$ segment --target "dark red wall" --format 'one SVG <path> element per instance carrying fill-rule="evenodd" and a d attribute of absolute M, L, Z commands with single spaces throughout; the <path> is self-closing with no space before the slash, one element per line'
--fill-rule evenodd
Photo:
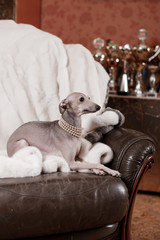
<path fill-rule="evenodd" d="M 137 43 L 137 31 L 141 28 L 145 28 L 148 32 L 148 37 L 147 42 L 151 45 L 155 45 L 160 44 L 160 0 L 42 0 L 41 19 L 41 27 L 42 29 L 60 37 L 65 43 L 81 43 L 92 51 L 92 42 L 94 38 L 99 37 L 106 39 L 112 39 L 121 45 L 128 43 L 132 44 L 132 45 Z"/>

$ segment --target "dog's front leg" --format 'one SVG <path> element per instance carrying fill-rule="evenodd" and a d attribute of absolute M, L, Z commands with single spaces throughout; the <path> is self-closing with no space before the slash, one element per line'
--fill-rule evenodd
<path fill-rule="evenodd" d="M 76 171 L 84 169 L 90 169 L 95 172 L 95 173 L 100 175 L 103 174 L 101 171 L 105 172 L 113 176 L 120 177 L 121 175 L 118 171 L 114 170 L 111 169 L 107 167 L 102 164 L 96 163 L 89 163 L 85 161 L 71 161 L 69 165 L 71 170 L 72 170 Z M 97 172 L 100 171 L 99 173 Z"/>

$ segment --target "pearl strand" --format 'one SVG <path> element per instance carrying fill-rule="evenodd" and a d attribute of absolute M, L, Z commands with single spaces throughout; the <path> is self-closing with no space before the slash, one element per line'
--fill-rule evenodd
<path fill-rule="evenodd" d="M 72 125 L 67 122 L 62 118 L 58 121 L 59 126 L 64 130 L 72 135 L 76 137 L 81 137 L 82 132 L 83 128 L 79 128 Z"/>

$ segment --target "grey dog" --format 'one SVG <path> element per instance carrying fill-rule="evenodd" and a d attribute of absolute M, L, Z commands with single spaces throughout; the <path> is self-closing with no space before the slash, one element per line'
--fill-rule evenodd
<path fill-rule="evenodd" d="M 7 144 L 7 151 L 9 157 L 13 156 L 16 152 L 22 148 L 29 146 L 33 146 L 38 148 L 41 152 L 44 158 L 48 155 L 52 155 L 61 157 L 65 159 L 68 164 L 70 169 L 76 171 L 86 169 L 91 169 L 95 174 L 102 175 L 105 173 L 115 176 L 119 177 L 120 173 L 107 167 L 102 164 L 98 163 L 90 163 L 77 158 L 81 148 L 81 114 L 93 113 L 100 110 L 100 106 L 93 102 L 85 95 L 81 93 L 75 92 L 60 102 L 59 108 L 62 118 L 58 121 L 44 122 L 46 121 L 35 121 L 26 123 L 21 126 L 16 130 L 13 133 L 10 137 Z"/>

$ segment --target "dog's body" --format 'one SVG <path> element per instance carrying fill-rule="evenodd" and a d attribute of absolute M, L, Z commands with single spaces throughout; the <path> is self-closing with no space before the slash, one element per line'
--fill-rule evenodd
<path fill-rule="evenodd" d="M 118 171 L 112 170 L 99 163 L 90 163 L 77 158 L 81 148 L 81 137 L 75 135 L 70 133 L 67 129 L 68 126 L 64 128 L 62 122 L 57 121 L 51 122 L 35 122 L 37 121 L 27 123 L 19 127 L 11 136 L 8 141 L 7 146 L 7 152 L 10 157 L 14 155 L 17 151 L 25 147 L 29 146 L 33 146 L 38 148 L 42 154 L 44 159 L 46 160 L 46 164 L 54 161 L 52 156 L 56 156 L 65 159 L 68 164 L 70 169 L 77 171 L 77 170 L 90 169 L 95 173 L 101 175 L 106 172 L 114 176 L 120 176 L 120 173 Z M 63 118 L 72 129 L 72 125 L 79 132 L 81 128 L 81 115 L 84 114 L 98 111 L 100 108 L 100 106 L 90 101 L 91 100 L 81 93 L 72 93 L 65 99 L 60 103 L 59 108 Z M 60 122 L 62 125 L 61 127 Z M 52 170 L 49 171 L 52 172 Z"/>
<path fill-rule="evenodd" d="M 80 143 L 79 138 L 73 136 L 65 131 L 58 125 L 58 121 L 48 122 L 35 121 L 33 122 L 29 122 L 19 127 L 11 136 L 8 142 L 7 147 L 8 155 L 11 156 L 15 154 L 18 150 L 24 147 L 30 146 L 34 146 L 38 148 L 41 152 L 44 157 L 48 155 L 54 155 L 65 158 L 68 163 L 71 159 L 73 159 L 78 154 L 80 147 Z M 67 150 L 72 149 L 72 152 Z M 65 138 L 65 144 L 63 144 L 64 140 Z"/>

